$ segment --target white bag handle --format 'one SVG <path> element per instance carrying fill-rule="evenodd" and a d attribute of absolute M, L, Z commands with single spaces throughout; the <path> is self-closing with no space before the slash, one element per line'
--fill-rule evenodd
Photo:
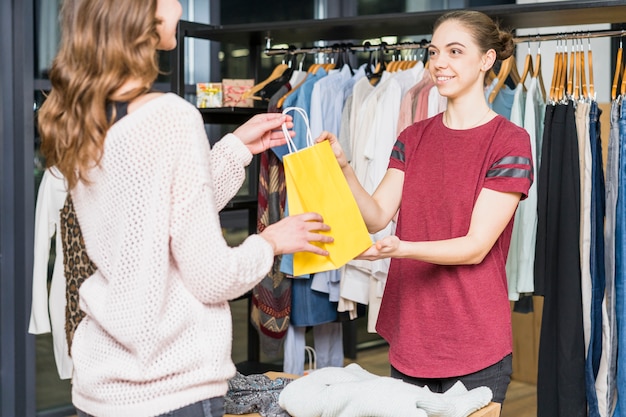
<path fill-rule="evenodd" d="M 307 130 L 306 135 L 307 147 L 313 146 L 314 144 L 310 127 L 309 120 L 307 114 L 305 110 L 299 107 L 286 107 L 282 112 L 282 114 L 286 114 L 291 111 L 294 111 L 300 114 L 304 119 Z M 287 141 L 287 145 L 290 153 L 298 152 L 298 150 L 293 140 L 290 135 L 285 123 L 282 123 L 282 129 L 284 134 Z"/>

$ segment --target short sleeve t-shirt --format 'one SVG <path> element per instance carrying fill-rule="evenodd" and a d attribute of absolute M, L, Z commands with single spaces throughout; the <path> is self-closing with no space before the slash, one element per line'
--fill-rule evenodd
<path fill-rule="evenodd" d="M 425 378 L 442 378 L 466 375 L 496 363 L 512 351 L 511 319 L 505 268 L 513 224 L 512 219 L 483 261 L 477 265 L 439 265 L 408 259 L 392 259 L 376 330 L 390 343 L 390 362 L 399 371 L 408 375 Z M 481 126 L 466 130 L 453 130 L 444 126 L 441 113 L 431 118 L 414 124 L 401 133 L 392 151 L 389 167 L 402 170 L 405 176 L 396 233 L 402 241 L 431 241 L 460 237 L 467 234 L 474 205 L 483 187 L 502 192 L 519 192 L 525 199 L 533 179 L 530 140 L 526 131 L 500 116 Z"/>

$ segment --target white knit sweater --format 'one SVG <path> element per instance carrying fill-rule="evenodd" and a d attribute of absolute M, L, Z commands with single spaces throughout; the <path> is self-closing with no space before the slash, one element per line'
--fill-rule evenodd
<path fill-rule="evenodd" d="M 72 350 L 75 369 L 72 396 L 76 407 L 98 417 L 153 416 L 211 397 L 225 395 L 228 381 L 236 372 L 231 359 L 232 322 L 228 301 L 248 291 L 269 271 L 273 261 L 272 246 L 258 235 L 251 235 L 237 248 L 230 248 L 223 237 L 218 212 L 237 192 L 246 176 L 244 168 L 251 160 L 251 154 L 238 138 L 229 133 L 210 150 L 201 115 L 193 106 L 174 94 L 166 94 L 149 102 L 116 123 L 107 134 L 101 166 L 90 171 L 91 185 L 80 184 L 71 192 L 89 256 L 97 267 L 97 272 L 83 283 L 80 289 L 80 307 L 87 314 L 75 333 Z"/>

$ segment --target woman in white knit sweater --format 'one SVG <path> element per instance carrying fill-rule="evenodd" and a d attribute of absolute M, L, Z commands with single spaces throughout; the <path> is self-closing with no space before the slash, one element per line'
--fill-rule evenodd
<path fill-rule="evenodd" d="M 228 301 L 248 291 L 269 272 L 275 255 L 303 251 L 328 254 L 310 242 L 330 242 L 329 228 L 317 213 L 288 217 L 247 238 L 240 246 L 231 249 L 223 238 L 218 212 L 236 193 L 245 179 L 245 168 L 254 154 L 285 142 L 280 125 L 292 126 L 290 116 L 260 114 L 224 137 L 211 150 L 199 111 L 177 95 L 150 92 L 158 73 L 157 50 L 172 50 L 176 45 L 176 27 L 183 10 L 177 0 L 64 0 L 62 12 L 62 44 L 50 72 L 52 90 L 39 113 L 39 125 L 47 166 L 56 166 L 66 178 L 84 240 L 86 252 L 97 269 L 80 287 L 80 309 L 86 314 L 74 334 L 71 351 L 74 366 L 72 398 L 80 416 L 114 417 L 133 416 L 222 416 L 227 382 L 236 372 L 231 357 L 231 318 Z"/>

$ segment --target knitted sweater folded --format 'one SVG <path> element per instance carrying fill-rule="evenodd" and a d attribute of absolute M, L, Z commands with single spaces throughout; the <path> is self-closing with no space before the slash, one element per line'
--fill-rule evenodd
<path fill-rule="evenodd" d="M 294 417 L 410 417 L 467 417 L 473 412 L 487 405 L 492 400 L 492 391 L 487 387 L 479 387 L 468 391 L 460 381 L 444 393 L 433 393 L 426 387 L 419 387 L 394 378 L 373 375 L 354 363 L 342 368 L 322 368 L 292 382 L 284 388 L 279 397 L 279 405 Z"/>
<path fill-rule="evenodd" d="M 245 177 L 245 167 L 253 157 L 240 140 L 232 134 L 226 136 L 211 149 L 200 113 L 192 105 L 174 94 L 165 94 L 142 106 L 113 125 L 108 131 L 100 164 L 89 172 L 89 184 L 80 183 L 71 192 L 89 256 L 98 268 L 80 287 L 80 308 L 87 314 L 74 335 L 72 351 L 75 369 L 72 396 L 75 407 L 98 417 L 155 416 L 207 398 L 224 395 L 228 388 L 227 380 L 236 374 L 231 360 L 232 322 L 228 301 L 246 293 L 268 273 L 273 261 L 273 247 L 257 235 L 252 235 L 237 247 L 229 247 L 224 238 L 218 213 L 240 188 Z"/>

